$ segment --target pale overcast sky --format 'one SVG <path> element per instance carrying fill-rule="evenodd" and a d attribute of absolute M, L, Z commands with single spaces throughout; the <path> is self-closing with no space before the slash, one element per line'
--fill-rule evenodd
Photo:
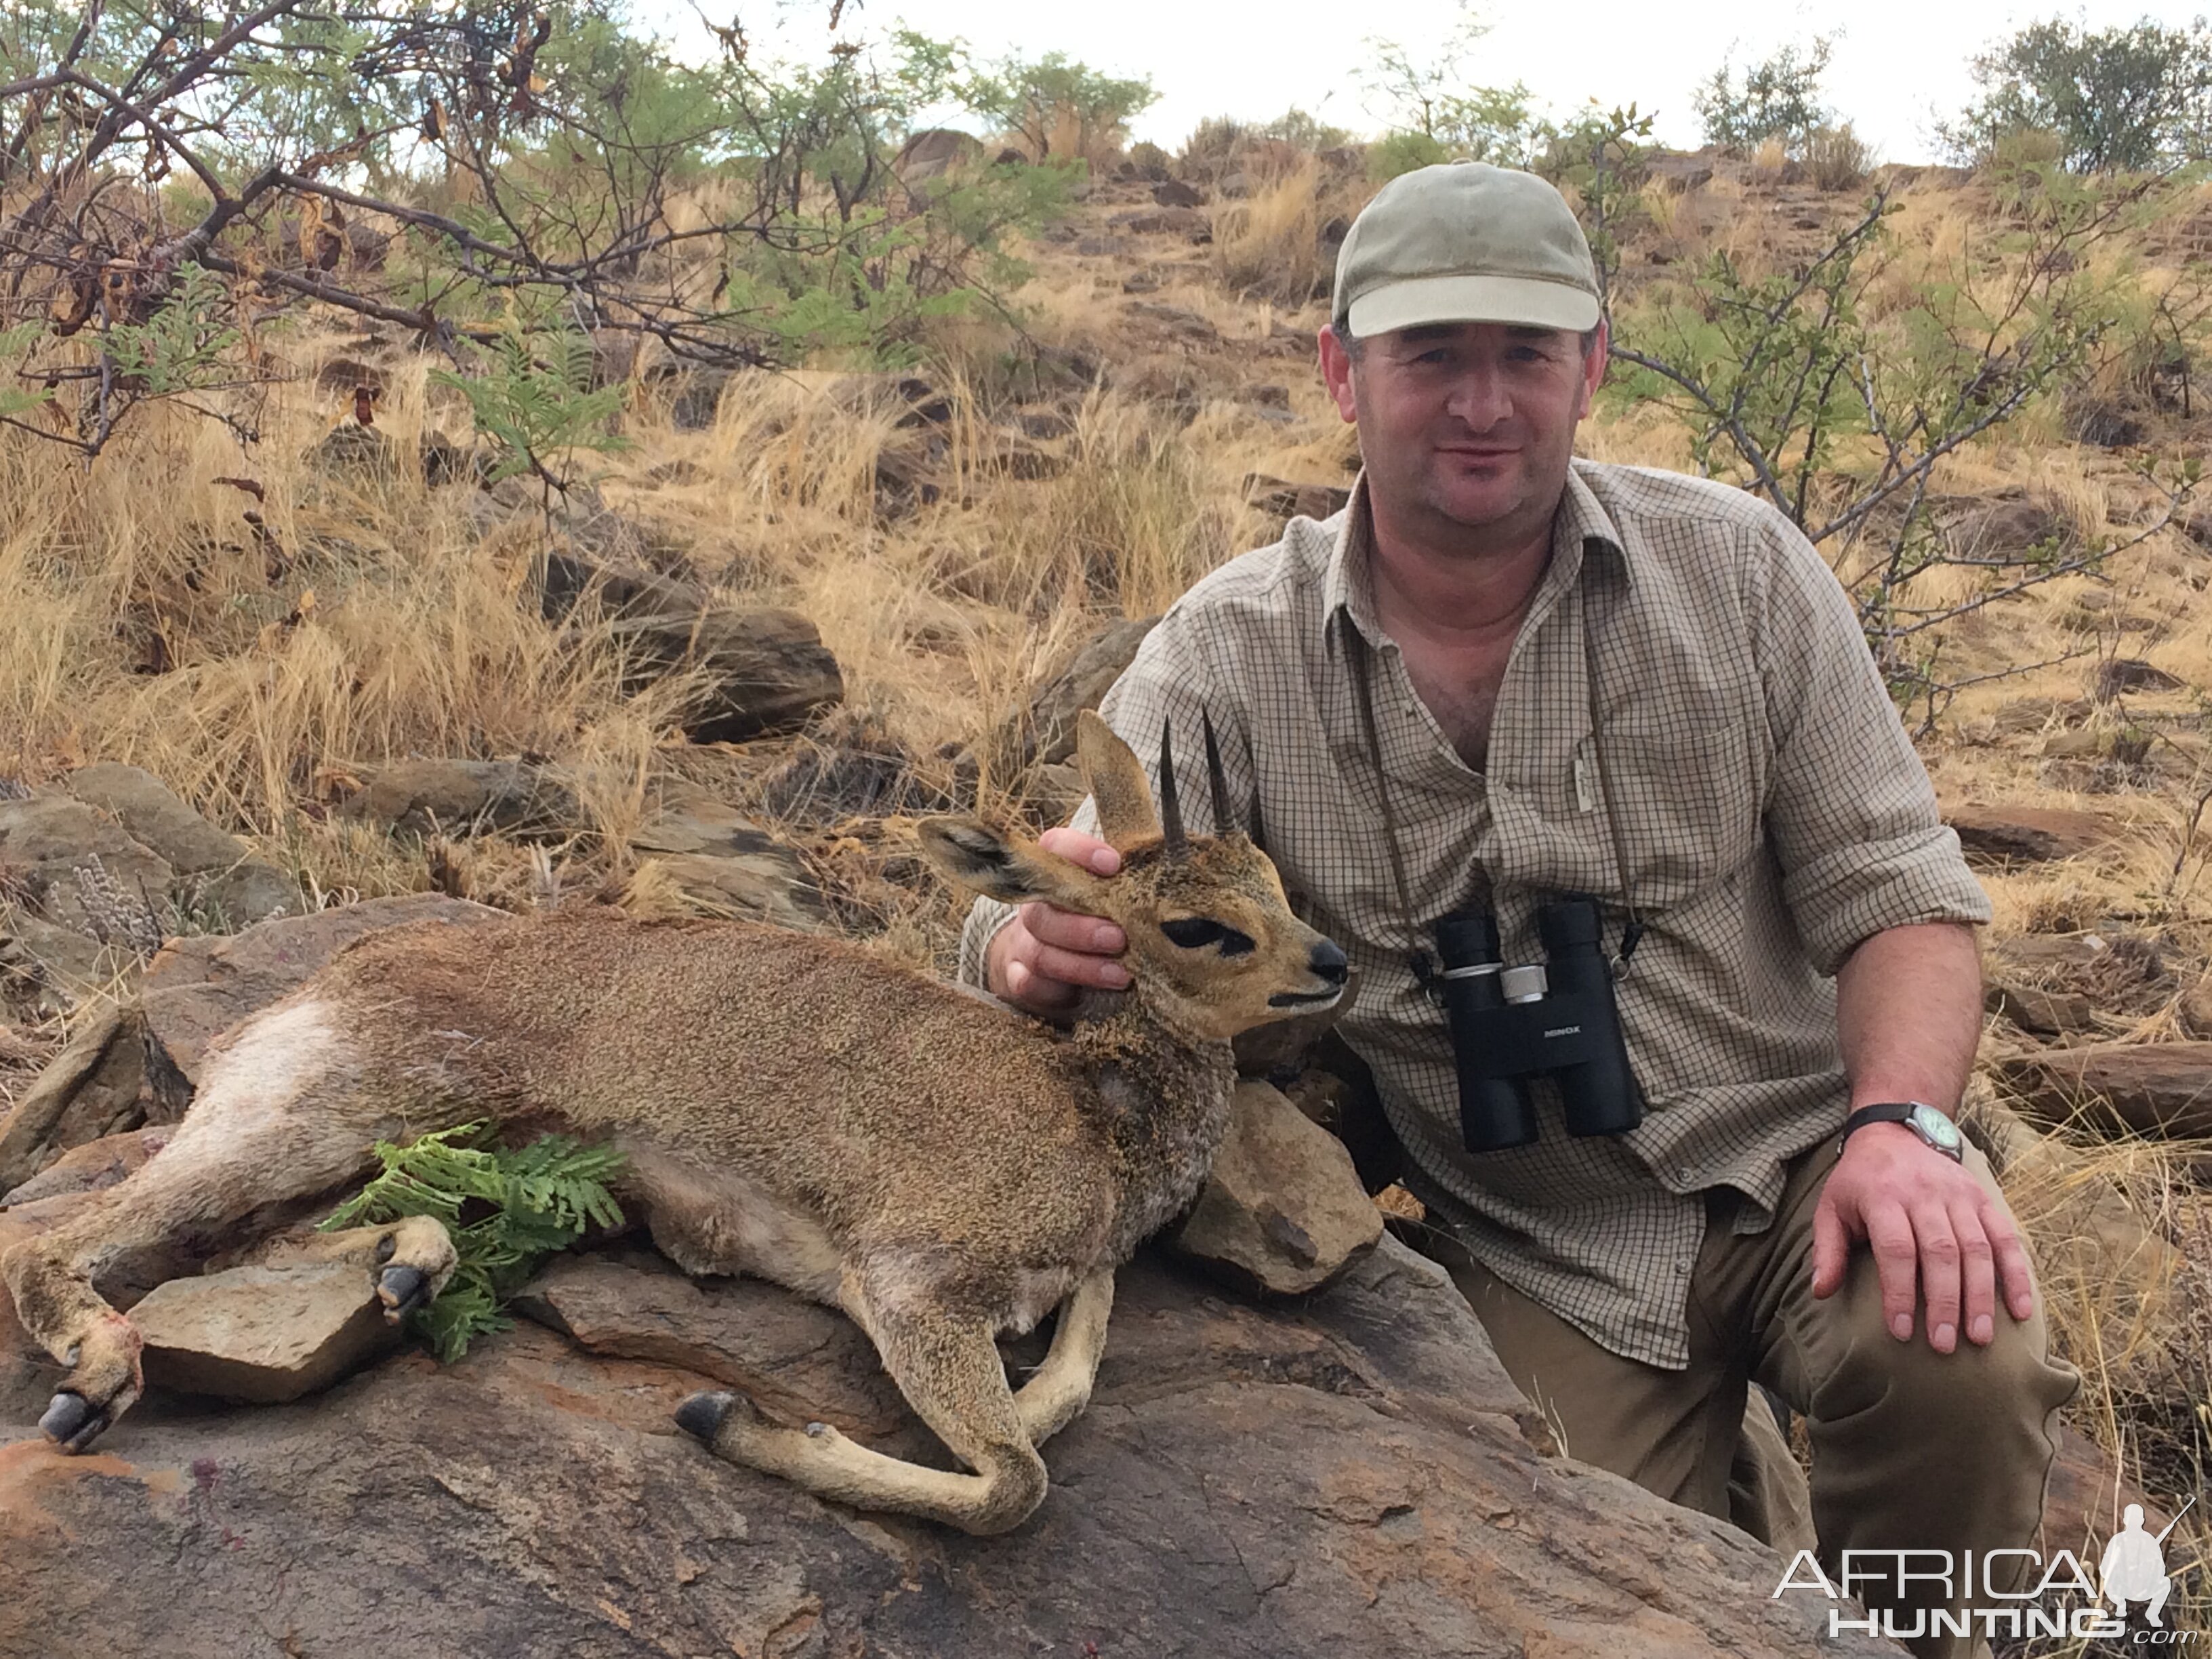
<path fill-rule="evenodd" d="M 1689 148 L 1700 137 L 1690 94 L 1731 49 L 1738 64 L 1824 33 L 1838 37 L 1825 85 L 1828 100 L 1888 161 L 1935 160 L 1930 115 L 1953 113 L 1972 93 L 1967 64 L 1977 50 L 2033 20 L 2064 14 L 2102 27 L 2148 15 L 2173 25 L 2188 21 L 2200 8 L 2160 3 L 2012 5 L 1985 0 L 1860 0 L 1743 8 L 1647 0 L 1480 6 L 1493 28 L 1474 53 L 1477 83 L 1526 82 L 1556 110 L 1571 110 L 1594 97 L 1608 106 L 1632 100 L 1658 114 L 1661 140 Z M 1105 72 L 1149 76 L 1163 96 L 1135 125 L 1134 134 L 1175 149 L 1201 118 L 1219 113 L 1263 120 L 1294 104 L 1355 131 L 1377 129 L 1352 79 L 1365 37 L 1383 36 L 1413 46 L 1445 38 L 1459 14 L 1451 0 L 1363 0 L 1328 7 L 1304 0 L 1265 8 L 1218 0 L 1101 0 L 1090 5 L 1038 3 L 1038 0 L 866 0 L 865 9 L 848 0 L 843 35 L 878 34 L 899 21 L 931 35 L 962 37 L 984 55 L 1060 50 Z M 799 0 L 776 7 L 698 0 L 717 23 L 736 13 L 757 41 L 780 38 L 794 54 L 813 55 L 828 40 L 824 0 Z M 639 20 L 690 49 L 706 40 L 690 0 L 633 0 Z"/>

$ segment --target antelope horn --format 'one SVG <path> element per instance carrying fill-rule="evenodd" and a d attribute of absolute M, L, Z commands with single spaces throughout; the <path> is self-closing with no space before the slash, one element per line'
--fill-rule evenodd
<path fill-rule="evenodd" d="M 1171 721 L 1164 720 L 1159 754 L 1159 781 L 1160 810 L 1164 845 L 1170 854 L 1179 854 L 1187 849 L 1188 839 L 1182 819 L 1173 768 L 1171 748 Z"/>
<path fill-rule="evenodd" d="M 1212 803 L 1213 829 L 1217 835 L 1228 833 L 1232 823 L 1228 809 L 1229 794 L 1221 757 L 1209 712 L 1201 708 L 1201 721 Z"/>

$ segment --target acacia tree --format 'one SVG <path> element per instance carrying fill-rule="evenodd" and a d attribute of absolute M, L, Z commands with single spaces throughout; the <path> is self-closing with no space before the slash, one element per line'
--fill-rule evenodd
<path fill-rule="evenodd" d="M 186 0 L 94 0 L 88 10 L 27 0 L 0 24 L 0 420 L 96 455 L 137 402 L 213 392 L 255 370 L 255 329 L 285 305 L 317 301 L 398 327 L 449 356 L 515 335 L 591 333 L 653 341 L 678 364 L 780 362 L 815 343 L 857 344 L 890 356 L 912 349 L 927 317 L 990 293 L 1012 274 L 1004 234 L 1051 210 L 1067 179 L 1059 168 L 990 167 L 913 196 L 889 166 L 916 112 L 944 94 L 957 59 L 953 47 L 904 33 L 872 50 L 841 43 L 817 65 L 763 64 L 733 27 L 715 62 L 685 67 L 625 31 L 600 0 L 282 0 L 220 16 Z"/>

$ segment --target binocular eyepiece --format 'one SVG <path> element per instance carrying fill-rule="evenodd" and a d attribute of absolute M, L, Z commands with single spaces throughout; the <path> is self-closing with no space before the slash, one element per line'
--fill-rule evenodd
<path fill-rule="evenodd" d="M 1444 999 L 1457 1070 L 1463 1143 L 1469 1152 L 1494 1152 L 1533 1144 L 1539 1127 L 1526 1082 L 1531 1076 L 1551 1075 L 1561 1091 L 1567 1128 L 1578 1137 L 1622 1133 L 1640 1124 L 1644 1105 L 1641 1090 L 1630 1067 L 1614 995 L 1614 977 L 1601 944 L 1601 918 L 1595 899 L 1577 893 L 1544 903 L 1538 912 L 1538 930 L 1547 957 L 1545 964 L 1504 965 L 1495 916 L 1481 912 L 1446 917 L 1436 925 Z"/>

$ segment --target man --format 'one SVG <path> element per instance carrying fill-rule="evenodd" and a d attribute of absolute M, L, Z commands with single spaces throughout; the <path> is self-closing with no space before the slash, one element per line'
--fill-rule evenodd
<path fill-rule="evenodd" d="M 1748 1380 L 1764 1382 L 1808 1417 L 1814 1451 L 1814 1517 L 1832 1567 L 1845 1550 L 1936 1549 L 1982 1552 L 2033 1543 L 2057 1409 L 2077 1379 L 2048 1358 L 2023 1246 L 1984 1161 L 1950 1127 L 1979 1036 L 1980 976 L 1971 925 L 1988 916 L 1834 578 L 1794 526 L 1747 494 L 1706 481 L 1576 460 L 1571 446 L 1606 364 L 1605 329 L 1586 240 L 1559 193 L 1531 174 L 1462 163 L 1411 173 L 1380 191 L 1346 239 L 1320 367 L 1365 461 L 1349 508 L 1213 572 L 1165 615 L 1101 709 L 1140 754 L 1212 721 L 1235 799 L 1250 791 L 1268 847 L 1304 916 L 1347 947 L 1362 981 L 1342 1034 L 1374 1072 L 1413 1186 L 1442 1229 L 1434 1249 L 1480 1315 L 1508 1370 L 1559 1425 L 1569 1452 L 1721 1516 Z M 1451 1036 L 1428 990 L 1436 921 L 1471 908 L 1495 911 L 1508 963 L 1542 960 L 1532 921 L 1544 900 L 1577 891 L 1601 898 L 1608 948 L 1634 946 L 1616 995 L 1646 1113 L 1626 1134 L 1571 1137 L 1546 1084 L 1535 1144 L 1480 1154 L 1462 1146 Z M 963 975 L 1042 1014 L 1127 981 L 1112 926 L 1049 908 L 978 906 L 963 939 Z M 1117 866 L 1086 809 L 1045 845 L 1104 872 Z M 1914 1615 L 1956 1600 L 1925 1582 L 1863 1590 Z M 1922 1639 L 1924 1656 L 1972 1651 L 1948 1635 Z"/>

